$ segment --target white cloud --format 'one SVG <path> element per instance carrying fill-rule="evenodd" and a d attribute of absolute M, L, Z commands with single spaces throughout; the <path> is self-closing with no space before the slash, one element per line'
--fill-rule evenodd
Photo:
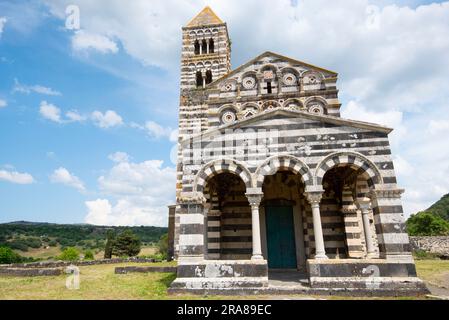
<path fill-rule="evenodd" d="M 2 180 L 10 182 L 16 184 L 20 184 L 24 185 L 27 184 L 31 184 L 35 182 L 33 176 L 28 173 L 20 173 L 16 171 L 6 170 L 0 170 L 0 180 Z"/>
<path fill-rule="evenodd" d="M 100 190 L 110 199 L 100 199 L 85 202 L 89 212 L 85 219 L 86 223 L 109 225 L 146 225 L 165 226 L 167 223 L 167 206 L 174 202 L 174 189 L 176 178 L 176 172 L 174 168 L 167 167 L 163 168 L 163 161 L 155 160 L 151 160 L 138 163 L 133 163 L 129 162 L 129 156 L 123 153 L 116 154 L 109 157 L 116 160 L 116 164 L 106 175 L 99 177 L 98 181 Z"/>
<path fill-rule="evenodd" d="M 119 126 L 123 124 L 123 120 L 121 116 L 116 113 L 115 111 L 109 110 L 104 113 L 103 113 L 99 111 L 94 111 L 91 116 L 91 117 L 95 124 L 96 125 L 101 128 L 111 128 L 109 127 Z"/>
<path fill-rule="evenodd" d="M 43 117 L 47 119 L 55 122 L 62 123 L 61 116 L 61 110 L 57 107 L 56 106 L 45 101 L 40 102 L 40 113 Z"/>
<path fill-rule="evenodd" d="M 29 93 L 33 92 L 45 95 L 54 96 L 61 96 L 62 94 L 58 91 L 51 89 L 51 88 L 40 85 L 27 85 L 21 84 L 16 78 L 15 80 L 15 84 L 13 89 L 13 93 L 17 92 L 27 94 L 31 94 Z"/>
<path fill-rule="evenodd" d="M 174 130 L 169 127 L 163 127 L 159 124 L 153 121 L 147 121 L 144 128 L 147 132 L 149 136 L 156 139 L 163 138 L 167 138 L 172 142 L 176 142 L 178 138 L 178 130 Z"/>
<path fill-rule="evenodd" d="M 123 152 L 116 152 L 108 156 L 109 159 L 115 162 L 120 163 L 125 162 L 129 162 L 131 158 L 127 153 Z"/>
<path fill-rule="evenodd" d="M 71 110 L 65 113 L 65 118 L 62 117 L 60 108 L 46 101 L 42 101 L 40 104 L 40 112 L 41 116 L 47 119 L 58 123 L 65 124 L 73 122 L 81 122 L 90 119 L 95 126 L 105 129 L 112 127 L 123 125 L 123 118 L 114 111 L 109 110 L 104 113 L 97 111 L 92 112 L 90 116 L 91 117 L 80 114 L 77 110 Z"/>
<path fill-rule="evenodd" d="M 50 181 L 53 183 L 57 183 L 72 187 L 76 189 L 81 192 L 85 192 L 85 187 L 82 181 L 76 176 L 70 173 L 66 168 L 60 167 L 60 168 L 55 170 L 50 177 Z"/>
<path fill-rule="evenodd" d="M 3 108 L 7 106 L 7 101 L 2 99 L 0 99 L 0 108 Z"/>
<path fill-rule="evenodd" d="M 4 17 L 0 17 L 0 37 L 1 37 L 4 27 L 5 23 L 6 25 L 7 19 Z"/>
<path fill-rule="evenodd" d="M 78 30 L 72 38 L 72 48 L 77 51 L 94 50 L 104 54 L 109 53 L 118 53 L 118 48 L 115 42 L 111 40 L 107 37 L 103 35 L 90 33 L 83 30 Z"/>
<path fill-rule="evenodd" d="M 86 120 L 86 117 L 82 115 L 77 111 L 76 110 L 73 110 L 66 112 L 65 116 L 70 120 L 68 121 L 75 122 L 80 122 Z"/>
<path fill-rule="evenodd" d="M 433 135 L 439 133 L 441 133 L 445 131 L 449 131 L 449 120 L 431 120 L 429 124 L 429 132 Z"/>

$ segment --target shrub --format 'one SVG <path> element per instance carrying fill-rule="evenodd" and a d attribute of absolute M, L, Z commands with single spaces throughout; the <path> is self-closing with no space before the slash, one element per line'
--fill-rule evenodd
<path fill-rule="evenodd" d="M 442 218 L 438 216 L 428 212 L 423 211 L 411 216 L 406 223 L 408 233 L 412 236 L 440 236 L 449 234 L 449 223 Z"/>
<path fill-rule="evenodd" d="M 0 264 L 4 264 L 19 263 L 23 261 L 22 257 L 13 251 L 11 248 L 7 247 L 0 247 Z"/>
<path fill-rule="evenodd" d="M 80 253 L 79 252 L 77 248 L 73 247 L 69 247 L 65 249 L 58 258 L 59 260 L 68 261 L 75 261 L 79 260 Z"/>
<path fill-rule="evenodd" d="M 40 239 L 36 238 L 27 238 L 27 239 L 23 241 L 26 243 L 28 247 L 35 248 L 40 248 L 42 245 L 42 243 Z"/>
<path fill-rule="evenodd" d="M 439 255 L 435 253 L 428 252 L 424 250 L 420 249 L 416 249 L 418 250 L 414 250 L 413 253 L 414 257 L 418 260 L 435 260 L 439 259 Z"/>
<path fill-rule="evenodd" d="M 113 243 L 113 255 L 121 257 L 130 257 L 137 256 L 141 249 L 141 244 L 139 239 L 131 230 L 127 229 L 117 236 L 117 237 Z"/>
<path fill-rule="evenodd" d="M 159 255 L 162 257 L 162 260 L 166 260 L 168 255 L 168 234 L 163 234 L 157 244 L 158 250 Z"/>
<path fill-rule="evenodd" d="M 59 244 L 58 243 L 56 240 L 52 240 L 48 242 L 48 245 L 51 247 L 55 247 Z"/>
<path fill-rule="evenodd" d="M 94 260 L 94 255 L 92 251 L 88 250 L 85 252 L 84 259 L 85 260 Z"/>
<path fill-rule="evenodd" d="M 21 240 L 14 240 L 8 244 L 10 248 L 17 250 L 23 251 L 24 252 L 28 251 L 28 245 Z"/>

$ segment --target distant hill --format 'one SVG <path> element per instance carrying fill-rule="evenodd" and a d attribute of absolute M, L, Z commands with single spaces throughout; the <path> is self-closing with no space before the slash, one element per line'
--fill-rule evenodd
<path fill-rule="evenodd" d="M 434 214 L 439 216 L 447 221 L 449 221 L 449 194 L 446 194 L 438 201 L 426 210 L 424 211 L 430 212 Z"/>
<path fill-rule="evenodd" d="M 147 244 L 156 243 L 163 234 L 167 233 L 167 228 L 148 226 L 126 227 L 97 226 L 86 224 L 56 224 L 40 222 L 17 221 L 9 223 L 0 224 L 0 245 L 7 245 L 13 249 L 26 252 L 29 248 L 54 247 L 58 246 L 63 247 L 69 247 L 76 246 L 85 249 L 98 249 L 104 247 L 107 232 L 111 230 L 118 234 L 126 229 L 131 229 L 133 233 L 137 235 L 143 244 Z"/>

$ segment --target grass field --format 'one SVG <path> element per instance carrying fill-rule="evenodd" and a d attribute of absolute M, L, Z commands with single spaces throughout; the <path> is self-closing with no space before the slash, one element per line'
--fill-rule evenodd
<path fill-rule="evenodd" d="M 0 300 L 17 299 L 77 299 L 117 299 L 122 300 L 133 299 L 231 299 L 228 297 L 211 297 L 189 296 L 167 296 L 167 289 L 171 282 L 175 279 L 175 275 L 170 273 L 136 274 L 118 275 L 114 274 L 114 268 L 118 266 L 137 265 L 141 266 L 150 264 L 139 264 L 125 263 L 127 264 L 104 265 L 80 267 L 81 281 L 79 290 L 70 290 L 65 287 L 66 276 L 25 278 L 17 277 L 0 277 Z M 449 277 L 449 261 L 431 260 L 417 260 L 416 262 L 419 278 L 434 283 L 440 283 Z M 232 299 L 268 299 L 281 297 L 257 296 L 242 297 L 232 297 Z M 150 265 L 173 265 L 173 263 L 159 263 Z M 289 296 L 289 298 L 300 299 L 306 297 L 296 296 Z M 314 297 L 322 300 L 327 297 Z M 408 299 L 406 297 L 397 299 Z M 335 299 L 339 297 L 331 297 Z"/>

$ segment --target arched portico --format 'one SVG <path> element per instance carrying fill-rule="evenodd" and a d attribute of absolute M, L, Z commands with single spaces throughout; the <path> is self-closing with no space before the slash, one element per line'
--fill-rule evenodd
<path fill-rule="evenodd" d="M 373 205 L 369 197 L 370 191 L 380 188 L 383 180 L 381 175 L 375 164 L 364 156 L 355 152 L 338 152 L 329 155 L 319 162 L 315 170 L 315 187 L 323 190 L 320 201 L 325 201 L 326 205 L 325 209 L 320 211 L 320 215 L 324 214 L 329 219 L 334 213 L 333 228 L 323 228 L 324 237 L 323 238 L 327 253 L 333 248 L 333 254 L 339 255 L 343 252 L 344 256 L 352 258 L 376 257 L 379 250 L 377 246 L 377 237 L 374 226 Z M 334 230 L 340 231 L 332 237 Z"/>

